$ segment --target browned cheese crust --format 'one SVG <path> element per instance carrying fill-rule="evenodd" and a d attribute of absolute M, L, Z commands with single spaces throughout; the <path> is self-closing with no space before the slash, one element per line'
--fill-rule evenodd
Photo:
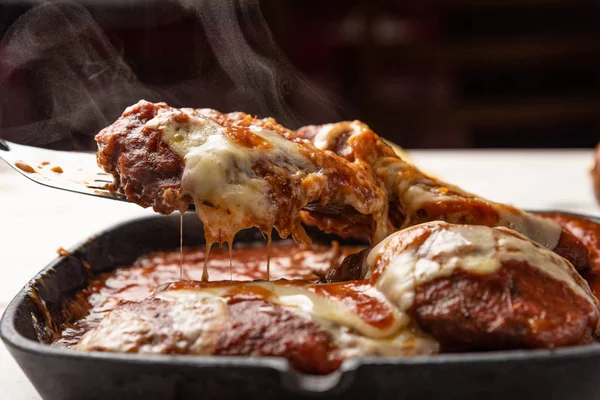
<path fill-rule="evenodd" d="M 208 109 L 175 109 L 163 103 L 140 102 L 128 108 L 116 122 L 101 131 L 96 137 L 99 148 L 97 159 L 100 166 L 114 176 L 115 182 L 108 188 L 125 194 L 129 200 L 145 207 L 152 206 L 156 212 L 168 214 L 178 209 L 185 210 L 193 200 L 191 193 L 186 193 L 182 187 L 182 174 L 186 164 L 161 138 L 161 132 L 156 126 L 147 124 L 151 119 L 162 116 L 171 126 L 187 126 L 196 118 L 209 119 L 225 129 L 223 134 L 231 141 L 244 148 L 246 152 L 258 154 L 257 160 L 252 167 L 254 172 L 269 185 L 268 197 L 276 208 L 274 222 L 270 212 L 268 222 L 251 215 L 253 220 L 243 227 L 257 226 L 267 234 L 274 226 L 284 238 L 291 233 L 300 242 L 310 242 L 301 227 L 299 210 L 306 207 L 316 210 L 316 218 L 327 218 L 331 214 L 346 221 L 343 225 L 339 225 L 336 233 L 346 236 L 359 234 L 367 239 L 374 235 L 380 217 L 375 215 L 383 212 L 387 204 L 384 192 L 370 174 L 336 155 L 317 149 L 308 141 L 298 138 L 271 118 L 259 119 L 240 112 L 224 114 Z M 315 172 L 299 170 L 293 173 L 275 162 L 260 158 L 260 153 L 268 150 L 274 145 L 251 131 L 256 128 L 264 128 L 294 144 L 305 161 L 314 167 Z M 209 211 L 199 211 L 199 216 L 234 212 L 227 210 L 209 210 L 210 207 L 220 207 L 207 202 L 196 204 L 196 209 L 203 208 Z M 222 226 L 209 226 L 218 237 Z M 219 237 L 216 241 L 229 241 L 229 237 Z M 214 218 L 221 223 L 224 217 Z"/>

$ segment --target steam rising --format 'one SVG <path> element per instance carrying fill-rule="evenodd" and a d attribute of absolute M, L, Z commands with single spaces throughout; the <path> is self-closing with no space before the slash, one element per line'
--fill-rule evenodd
<path fill-rule="evenodd" d="M 252 99 L 255 108 L 252 112 L 265 116 L 274 115 L 285 125 L 297 125 L 302 123 L 297 111 L 289 103 L 287 98 L 292 90 L 305 100 L 304 106 L 320 107 L 333 117 L 336 113 L 327 99 L 295 70 L 279 49 L 273 38 L 256 0 L 222 1 L 204 1 L 182 0 L 183 5 L 194 11 L 201 21 L 210 45 L 220 65 L 234 83 L 234 87 L 243 93 L 243 100 Z M 250 31 L 251 40 L 255 46 L 259 46 L 260 54 L 249 42 L 241 27 L 255 26 L 259 29 Z M 241 19 L 241 24 L 236 22 Z"/>
<path fill-rule="evenodd" d="M 3 40 L 4 45 L 0 50 L 0 136 L 21 143 L 43 145 L 67 140 L 75 148 L 93 148 L 92 137 L 103 127 L 113 122 L 127 106 L 143 98 L 152 101 L 166 101 L 175 106 L 211 107 L 226 111 L 244 111 L 263 116 L 273 116 L 285 125 L 295 128 L 303 124 L 330 121 L 339 118 L 339 107 L 301 76 L 285 58 L 273 38 L 257 2 L 250 0 L 182 0 L 177 4 L 199 20 L 190 52 L 199 53 L 192 58 L 195 71 L 191 78 L 168 85 L 151 87 L 140 81 L 119 50 L 115 47 L 85 8 L 74 3 L 58 3 L 44 4 L 34 8 L 19 18 L 9 30 Z M 206 58 L 206 53 L 195 52 L 205 41 L 212 50 L 212 61 Z"/>
<path fill-rule="evenodd" d="M 83 7 L 71 4 L 46 4 L 33 9 L 18 19 L 6 35 L 6 45 L 1 52 L 0 87 L 2 91 L 2 113 L 19 112 L 18 106 L 32 114 L 37 113 L 48 117 L 43 120 L 3 130 L 2 135 L 24 143 L 46 144 L 70 137 L 76 132 L 95 132 L 102 126 L 109 124 L 123 109 L 126 105 L 141 97 L 152 97 L 151 92 L 143 86 L 121 56 L 110 43 L 90 15 Z M 10 79 L 18 79 L 18 89 L 29 88 L 27 103 L 14 103 L 14 98 L 20 94 L 16 89 L 7 87 Z"/>

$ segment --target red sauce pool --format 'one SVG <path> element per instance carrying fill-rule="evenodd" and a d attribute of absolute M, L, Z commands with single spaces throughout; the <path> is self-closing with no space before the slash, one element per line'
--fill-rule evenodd
<path fill-rule="evenodd" d="M 152 295 L 157 287 L 163 284 L 180 280 L 180 251 L 174 251 L 150 253 L 142 256 L 132 264 L 98 276 L 90 281 L 87 287 L 77 293 L 68 310 L 71 317 L 71 323 L 65 325 L 60 336 L 52 345 L 61 347 L 74 347 L 84 334 L 98 325 L 106 313 L 112 310 L 121 300 L 138 301 Z M 336 241 L 329 245 L 316 244 L 310 245 L 296 244 L 290 241 L 272 242 L 270 253 L 270 280 L 285 279 L 310 281 L 315 282 L 332 268 L 338 267 L 346 256 L 358 252 L 364 248 L 340 246 Z M 208 264 L 209 274 L 211 281 L 246 281 L 266 279 L 267 261 L 267 251 L 264 241 L 253 244 L 242 244 L 234 245 L 230 264 L 229 250 L 225 248 L 213 248 L 210 253 Z M 201 280 L 205 254 L 204 248 L 183 249 L 183 277 L 187 280 Z"/>

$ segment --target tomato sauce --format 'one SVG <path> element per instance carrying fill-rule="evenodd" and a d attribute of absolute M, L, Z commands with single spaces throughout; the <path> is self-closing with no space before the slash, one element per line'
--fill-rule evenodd
<path fill-rule="evenodd" d="M 91 280 L 86 288 L 77 293 L 73 302 L 68 307 L 72 322 L 64 326 L 61 335 L 53 344 L 60 347 L 74 347 L 84 334 L 98 325 L 107 312 L 115 308 L 121 300 L 139 301 L 151 296 L 158 287 L 164 284 L 180 280 L 180 266 L 183 266 L 183 280 L 201 280 L 204 263 L 205 248 L 184 248 L 182 254 L 178 250 L 152 253 L 142 256 L 132 264 L 98 276 Z M 336 241 L 330 245 L 316 244 L 309 245 L 296 244 L 291 241 L 278 241 L 272 243 L 270 251 L 270 276 L 272 280 L 283 279 L 316 282 L 330 270 L 338 267 L 346 256 L 361 251 L 361 247 L 340 246 Z M 263 241 L 259 243 L 234 245 L 230 255 L 228 248 L 215 248 L 211 250 L 208 265 L 212 281 L 247 281 L 267 279 L 267 249 Z"/>

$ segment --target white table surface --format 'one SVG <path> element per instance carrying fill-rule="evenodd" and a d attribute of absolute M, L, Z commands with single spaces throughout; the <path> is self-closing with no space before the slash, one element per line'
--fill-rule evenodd
<path fill-rule="evenodd" d="M 5 163 L 0 160 L 0 315 L 10 300 L 27 281 L 56 256 L 56 249 L 60 246 L 68 249 L 94 233 L 121 221 L 152 214 L 152 210 L 144 210 L 136 205 L 68 193 L 43 187 L 20 176 Z M 504 202 L 532 210 L 554 209 L 600 216 L 600 207 L 595 203 L 588 170 L 592 157 L 592 150 L 570 151 L 414 151 L 409 153 L 415 162 L 428 172 L 470 191 L 499 202 Z M 40 399 L 37 393 L 5 349 L 4 345 L 0 343 L 0 399 Z"/>

